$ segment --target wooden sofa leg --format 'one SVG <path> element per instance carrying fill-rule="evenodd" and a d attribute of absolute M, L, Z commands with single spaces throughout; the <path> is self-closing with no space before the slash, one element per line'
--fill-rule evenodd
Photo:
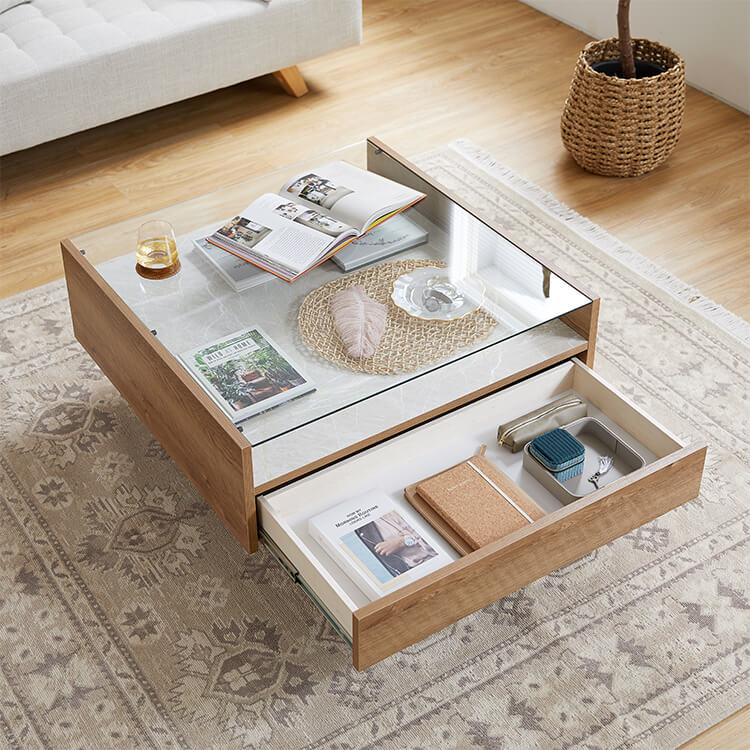
<path fill-rule="evenodd" d="M 296 97 L 300 97 L 308 92 L 307 86 L 297 66 L 292 66 L 274 72 L 273 74 L 282 87 L 285 92 L 290 95 Z"/>

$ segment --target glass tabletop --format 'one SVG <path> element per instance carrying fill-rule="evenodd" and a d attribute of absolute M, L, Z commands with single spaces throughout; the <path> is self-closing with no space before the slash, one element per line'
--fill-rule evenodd
<path fill-rule="evenodd" d="M 266 333 L 280 353 L 315 389 L 292 400 L 276 399 L 278 405 L 241 421 L 240 428 L 251 444 L 258 445 L 445 366 L 471 367 L 474 354 L 591 303 L 590 299 L 460 205 L 408 164 L 365 141 L 73 238 L 74 243 L 103 278 L 182 365 L 181 355 L 245 329 L 257 328 Z M 390 317 L 398 307 L 418 319 L 435 313 L 455 320 L 427 321 L 423 331 L 434 338 L 433 358 L 416 369 L 378 374 L 356 371 L 311 349 L 308 315 L 306 338 L 300 333 L 299 312 L 305 298 L 326 283 L 340 281 L 349 275 L 330 259 L 290 283 L 269 275 L 261 283 L 243 291 L 235 291 L 192 241 L 215 230 L 264 193 L 277 193 L 290 176 L 322 167 L 335 160 L 369 169 L 426 194 L 426 198 L 401 214 L 428 240 L 351 272 L 355 274 L 378 264 L 412 260 L 403 269 L 428 267 L 421 276 L 415 270 L 385 302 Z M 176 231 L 181 271 L 165 279 L 144 279 L 135 272 L 135 253 L 139 226 L 152 219 L 168 220 Z M 254 388 L 274 380 L 266 362 L 257 362 L 248 372 L 232 374 L 252 399 Z M 464 312 L 483 316 L 483 324 L 466 346 L 448 333 L 465 323 Z M 409 348 L 409 339 L 391 345 Z M 330 315 L 323 305 L 317 314 Z M 396 362 L 408 361 L 409 357 L 395 357 Z"/>

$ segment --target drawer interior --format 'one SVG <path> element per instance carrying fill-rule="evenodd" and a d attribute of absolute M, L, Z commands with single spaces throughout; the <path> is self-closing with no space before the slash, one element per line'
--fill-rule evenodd
<path fill-rule="evenodd" d="M 340 502 L 373 489 L 384 491 L 398 507 L 410 507 L 403 495 L 403 488 L 472 456 L 482 444 L 487 444 L 487 456 L 528 493 L 550 515 L 564 506 L 522 467 L 522 452 L 513 453 L 496 445 L 497 426 L 568 393 L 577 393 L 587 402 L 589 415 L 598 418 L 618 436 L 630 444 L 646 460 L 646 466 L 682 448 L 678 439 L 609 387 L 594 373 L 576 360 L 571 360 L 439 418 L 259 498 L 258 508 L 261 530 L 284 555 L 327 614 L 348 637 L 352 637 L 352 614 L 370 603 L 369 599 L 311 536 L 307 528 L 310 517 Z M 446 543 L 445 550 L 459 558 Z"/>

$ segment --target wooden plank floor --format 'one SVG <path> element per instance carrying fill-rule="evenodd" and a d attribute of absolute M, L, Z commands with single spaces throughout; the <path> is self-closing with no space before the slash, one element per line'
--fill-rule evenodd
<path fill-rule="evenodd" d="M 628 180 L 593 176 L 580 170 L 561 147 L 559 117 L 578 51 L 588 40 L 586 36 L 513 0 L 409 0 L 365 0 L 365 45 L 301 65 L 311 92 L 299 100 L 286 96 L 271 75 L 4 157 L 0 162 L 2 204 L 0 242 L 0 298 L 61 277 L 58 240 L 166 205 L 375 134 L 408 156 L 463 136 L 492 152 L 498 160 L 555 194 L 558 198 L 734 312 L 750 320 L 750 118 L 700 92 L 689 89 L 682 140 L 667 163 L 647 176 Z M 747 709 L 689 744 L 690 750 L 746 747 Z"/>
<path fill-rule="evenodd" d="M 577 53 L 587 40 L 586 36 L 515 1 L 490 0 L 456 3 L 451 0 L 365 0 L 365 45 L 302 65 L 311 92 L 298 101 L 285 95 L 271 76 L 156 110 L 5 157 L 0 164 L 3 200 L 0 296 L 6 296 L 61 276 L 57 240 L 195 195 L 253 174 L 377 134 L 407 156 L 463 136 L 491 151 L 499 159 L 736 313 L 750 319 L 750 158 L 748 117 L 700 92 L 689 90 L 683 137 L 671 159 L 654 173 L 635 179 L 602 178 L 580 171 L 561 146 L 558 121 Z"/>

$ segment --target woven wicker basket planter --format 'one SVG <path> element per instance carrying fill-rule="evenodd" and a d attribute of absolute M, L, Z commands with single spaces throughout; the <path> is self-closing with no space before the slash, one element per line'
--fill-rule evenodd
<path fill-rule="evenodd" d="M 590 43 L 580 53 L 561 121 L 561 134 L 564 145 L 581 167 L 596 174 L 625 177 L 641 175 L 653 169 L 668 157 L 679 139 L 685 103 L 685 62 L 679 55 L 667 47 L 645 39 L 633 39 L 634 57 L 638 60 L 654 63 L 666 68 L 665 72 L 651 77 L 627 79 L 610 76 L 594 70 L 591 65 L 604 60 L 620 60 L 618 39 L 611 38 Z"/>

